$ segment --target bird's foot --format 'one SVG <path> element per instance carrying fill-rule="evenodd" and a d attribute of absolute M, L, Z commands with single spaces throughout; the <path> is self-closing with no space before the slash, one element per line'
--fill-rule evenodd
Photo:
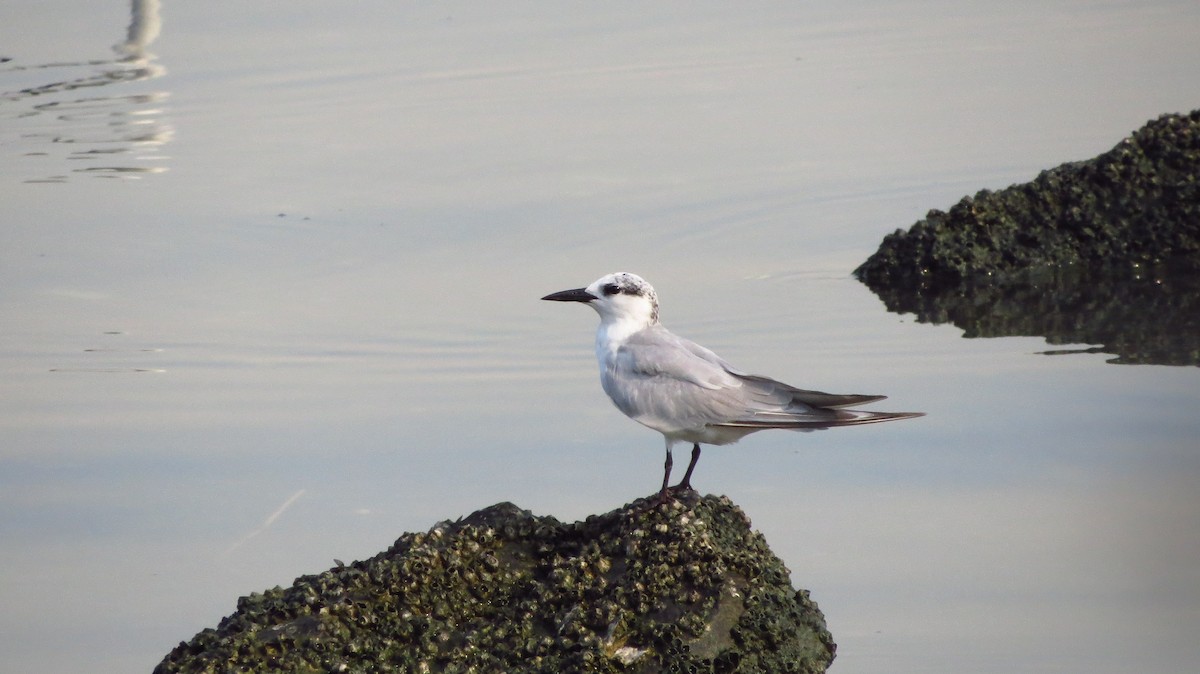
<path fill-rule="evenodd" d="M 653 500 L 652 503 L 654 507 L 661 507 L 666 506 L 675 501 L 674 488 L 663 488 Z"/>
<path fill-rule="evenodd" d="M 688 481 L 681 481 L 680 483 L 669 488 L 668 491 L 672 494 L 690 492 L 694 492 L 695 490 Z"/>

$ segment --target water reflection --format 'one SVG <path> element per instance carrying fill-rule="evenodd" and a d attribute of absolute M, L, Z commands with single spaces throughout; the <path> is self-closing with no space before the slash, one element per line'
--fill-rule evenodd
<path fill-rule="evenodd" d="M 91 165 L 67 168 L 63 172 L 24 180 L 33 183 L 65 183 L 70 172 L 101 177 L 132 177 L 166 171 L 159 149 L 173 138 L 173 128 L 163 120 L 162 104 L 169 94 L 160 92 L 72 98 L 67 95 L 82 90 L 154 79 L 167 72 L 147 49 L 161 31 L 160 0 L 131 0 L 131 20 L 124 40 L 111 48 L 118 55 L 116 59 L 56 62 L 33 65 L 12 65 L 0 73 L 5 80 L 32 78 L 35 82 L 16 90 L 0 93 L 0 118 L 18 120 L 19 138 L 14 145 L 27 148 L 22 154 L 26 157 L 54 156 L 54 148 L 66 146 L 64 159 Z M 12 103 L 18 106 L 35 101 L 29 108 L 6 110 Z"/>
<path fill-rule="evenodd" d="M 964 337 L 1040 336 L 1051 344 L 1096 345 L 1090 348 L 1051 349 L 1041 353 L 1048 355 L 1103 352 L 1117 356 L 1106 362 L 1120 364 L 1200 365 L 1200 276 L 1194 271 L 1164 267 L 1148 269 L 1140 267 L 1130 271 L 1127 267 L 1119 269 L 1091 270 L 1057 270 L 1001 281 L 929 288 L 872 288 L 891 312 L 915 314 L 919 323 L 951 323 L 964 331 Z"/>
<path fill-rule="evenodd" d="M 131 0 L 131 21 L 127 31 L 127 36 L 125 41 L 114 46 L 114 50 L 120 53 L 126 54 L 128 59 L 147 63 L 154 57 L 145 50 L 158 36 L 161 30 L 160 0 Z"/>

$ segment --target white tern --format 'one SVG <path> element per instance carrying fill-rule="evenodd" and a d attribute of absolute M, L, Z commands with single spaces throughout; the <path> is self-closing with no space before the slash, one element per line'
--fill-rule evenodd
<path fill-rule="evenodd" d="M 862 411 L 845 408 L 885 399 L 883 395 L 833 394 L 796 388 L 778 381 L 739 370 L 704 347 L 672 333 L 659 322 L 657 294 L 650 284 L 635 274 L 620 272 L 603 276 L 586 287 L 548 294 L 543 300 L 585 303 L 598 313 L 601 321 L 594 340 L 602 387 L 619 410 L 632 419 L 663 434 L 667 447 L 660 501 L 669 501 L 673 492 L 691 489 L 690 481 L 703 444 L 722 445 L 732 443 L 749 434 L 766 429 L 812 430 L 917 417 L 923 413 Z M 672 466 L 672 446 L 680 441 L 693 443 L 691 459 L 680 484 L 668 488 Z"/>

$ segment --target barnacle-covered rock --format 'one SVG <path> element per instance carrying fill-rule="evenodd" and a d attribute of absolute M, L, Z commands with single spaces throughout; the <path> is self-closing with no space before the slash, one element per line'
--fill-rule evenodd
<path fill-rule="evenodd" d="M 248 672 L 637 672 L 824 672 L 836 649 L 819 610 L 805 591 L 792 589 L 788 571 L 739 508 L 724 497 L 688 495 L 660 508 L 642 499 L 612 512 L 568 525 L 503 503 L 421 533 L 405 534 L 392 547 L 373 558 L 297 579 L 290 589 L 277 588 L 240 599 L 235 613 L 174 649 L 155 670 L 156 674 Z"/>
<path fill-rule="evenodd" d="M 1042 336 L 1052 345 L 1089 345 L 1085 348 L 1047 350 L 1048 354 L 1090 352 L 1114 353 L 1113 363 L 1200 366 L 1200 110 L 1184 115 L 1166 115 L 1152 121 L 1102 156 L 1045 171 L 1033 181 L 996 192 L 983 191 L 961 201 L 947 212 L 931 211 L 926 219 L 886 237 L 879 249 L 854 273 L 882 299 L 890 312 L 914 314 L 919 322 L 956 324 L 967 337 Z"/>
<path fill-rule="evenodd" d="M 938 288 L 970 281 L 1003 279 L 1030 269 L 1073 266 L 1091 269 L 1116 265 L 1128 270 L 1166 264 L 1200 271 L 1200 112 L 1166 115 L 1151 121 L 1109 151 L 1090 160 L 1065 164 L 1041 173 L 1035 180 L 994 192 L 986 190 L 964 198 L 947 212 L 934 210 L 908 230 L 887 235 L 878 250 L 853 273 L 876 292 L 890 288 Z"/>

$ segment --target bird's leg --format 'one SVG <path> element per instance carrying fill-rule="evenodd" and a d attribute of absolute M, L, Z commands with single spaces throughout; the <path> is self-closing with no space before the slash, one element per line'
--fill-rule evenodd
<path fill-rule="evenodd" d="M 689 482 L 701 452 L 700 445 L 694 442 L 690 462 L 680 483 L 670 489 L 673 491 L 680 491 L 693 490 Z"/>
<path fill-rule="evenodd" d="M 664 504 L 672 499 L 668 485 L 673 463 L 671 448 L 667 445 L 666 452 L 666 456 L 664 466 L 664 476 L 661 490 L 659 494 L 659 503 Z"/>

